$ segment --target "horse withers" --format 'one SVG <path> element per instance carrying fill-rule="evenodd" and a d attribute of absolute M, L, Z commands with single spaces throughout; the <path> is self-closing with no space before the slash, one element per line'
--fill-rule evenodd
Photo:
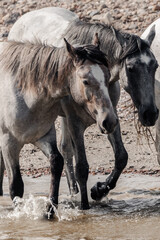
<path fill-rule="evenodd" d="M 93 33 L 98 33 L 100 44 L 100 48 L 106 55 L 109 65 L 111 76 L 109 83 L 109 92 L 116 114 L 116 107 L 118 103 L 120 92 L 119 80 L 124 88 L 130 95 L 138 110 L 139 119 L 144 126 L 150 126 L 154 125 L 158 117 L 158 110 L 155 103 L 154 85 L 155 79 L 154 77 L 157 65 L 156 60 L 150 48 L 150 46 L 154 38 L 155 34 L 154 28 L 149 31 L 144 40 L 135 35 L 123 32 L 118 30 L 113 27 L 98 23 L 88 23 L 80 21 L 76 15 L 66 9 L 54 8 L 46 8 L 28 13 L 22 16 L 13 26 L 9 35 L 10 40 L 18 39 L 22 41 L 37 41 L 37 37 L 41 41 L 47 44 L 52 44 L 58 46 L 62 46 L 62 35 L 73 43 L 89 44 L 92 40 Z M 65 118 L 63 118 L 62 123 L 63 130 L 62 134 L 61 151 L 66 163 L 66 169 L 69 185 L 71 189 L 71 193 L 77 192 L 77 188 L 72 163 L 72 156 L 74 151 L 76 162 L 87 161 L 84 146 L 83 132 L 90 125 L 95 122 L 86 111 L 75 103 L 71 97 L 66 97 L 61 101 L 61 105 L 65 114 Z M 115 157 L 115 165 L 112 172 L 104 183 L 98 183 L 91 191 L 91 195 L 94 200 L 99 199 L 105 195 L 116 186 L 116 182 L 127 163 L 128 155 L 124 147 L 121 136 L 121 132 L 119 122 L 118 125 L 113 133 L 108 134 L 108 138 L 112 145 Z M 76 117 L 76 128 L 72 126 Z M 72 142 L 74 142 L 74 149 L 72 152 Z"/>
<path fill-rule="evenodd" d="M 5 165 L 9 181 L 9 189 L 12 200 L 17 196 L 23 197 L 24 187 L 20 172 L 19 159 L 19 153 L 25 143 L 32 143 L 39 147 L 50 160 L 51 168 L 51 176 L 50 199 L 52 205 L 58 205 L 58 200 L 59 184 L 63 166 L 63 158 L 57 148 L 55 127 L 54 122 L 61 110 L 60 99 L 66 96 L 71 95 L 75 102 L 84 108 L 98 124 L 102 132 L 112 132 L 117 124 L 117 118 L 115 113 L 109 96 L 106 79 L 110 77 L 105 56 L 96 45 L 86 45 L 74 47 L 65 40 L 67 46 L 62 48 L 50 47 L 39 43 L 37 44 L 12 42 L 0 43 L 0 100 L 1 104 L 0 113 L 0 148 L 1 162 L 0 192 L 2 196 L 2 177 Z M 78 165 L 77 171 L 78 181 L 80 186 L 82 198 L 81 205 L 84 210 L 89 207 L 87 195 L 87 188 L 86 183 L 88 176 L 88 165 L 83 161 L 79 167 Z"/>

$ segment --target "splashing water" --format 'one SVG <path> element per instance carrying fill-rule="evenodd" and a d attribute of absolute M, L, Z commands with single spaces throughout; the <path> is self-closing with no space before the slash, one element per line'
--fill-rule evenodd
<path fill-rule="evenodd" d="M 50 202 L 48 198 L 43 196 L 36 197 L 31 194 L 30 194 L 28 198 L 24 198 L 15 197 L 13 201 L 13 207 L 8 209 L 9 210 L 0 211 L 0 219 L 10 219 L 15 220 L 13 219 L 27 218 L 31 220 L 44 219 L 44 216 L 50 219 L 50 215 L 46 212 L 47 206 Z M 77 208 L 79 207 L 71 207 L 72 202 L 69 202 L 69 201 L 65 199 L 65 204 L 60 202 L 58 209 L 54 206 L 53 206 L 55 214 L 54 219 L 56 219 L 59 221 L 70 221 L 74 220 L 83 213 Z"/>
<path fill-rule="evenodd" d="M 106 197 L 103 201 L 97 203 L 90 200 L 91 209 L 85 211 L 79 210 L 80 196 L 78 195 L 71 198 L 66 194 L 67 185 L 62 182 L 58 209 L 55 209 L 55 218 L 51 221 L 47 220 L 44 217 L 49 200 L 46 196 L 48 193 L 48 187 L 50 179 L 41 178 L 37 180 L 27 178 L 27 181 L 30 181 L 27 186 L 29 190 L 23 199 L 19 198 L 14 198 L 14 203 L 16 207 L 11 206 L 11 201 L 8 195 L 0 198 L 0 239 L 7 240 L 15 239 L 18 240 L 60 240 L 104 240 L 108 239 L 121 240 L 132 240 L 136 239 L 145 240 L 158 240 L 160 235 L 159 221 L 160 219 L 160 194 L 159 181 L 158 177 L 131 175 L 123 175 L 116 188 L 109 195 L 107 201 Z M 90 178 L 88 183 L 92 186 L 98 179 L 94 177 L 92 182 Z M 41 189 L 41 193 L 36 193 L 37 189 Z M 45 184 L 46 190 L 42 192 L 42 190 Z"/>
<path fill-rule="evenodd" d="M 7 213 L 0 215 L 1 220 L 3 218 L 15 219 L 24 218 L 28 218 L 34 220 L 41 218 L 42 218 L 46 211 L 46 208 L 48 201 L 47 197 L 34 197 L 34 196 L 30 194 L 28 199 L 24 199 L 17 197 L 15 197 L 13 201 L 15 205 L 15 206 L 13 209 L 13 211 L 10 211 L 6 214 Z"/>

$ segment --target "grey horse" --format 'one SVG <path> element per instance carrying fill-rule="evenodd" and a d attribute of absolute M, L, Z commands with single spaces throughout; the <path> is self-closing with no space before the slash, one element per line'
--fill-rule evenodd
<path fill-rule="evenodd" d="M 52 205 L 58 205 L 58 200 L 59 184 L 64 160 L 57 147 L 54 122 L 61 110 L 60 99 L 66 96 L 71 95 L 76 103 L 81 105 L 91 116 L 96 121 L 102 131 L 109 133 L 113 131 L 117 124 L 117 118 L 110 99 L 107 87 L 110 75 L 107 66 L 106 56 L 99 50 L 98 46 L 92 45 L 86 45 L 73 47 L 65 40 L 67 46 L 62 48 L 50 47 L 39 43 L 37 44 L 12 42 L 0 43 L 0 100 L 1 104 L 0 123 L 0 148 L 1 160 L 0 158 L 1 174 L 3 174 L 5 164 L 9 181 L 9 187 L 11 199 L 14 199 L 16 196 L 23 197 L 24 187 L 20 172 L 19 161 L 19 153 L 25 143 L 32 143 L 39 147 L 50 160 L 51 168 L 51 176 L 50 199 Z M 82 201 L 81 205 L 83 209 L 88 208 L 87 188 L 86 183 L 87 179 L 81 179 L 81 185 Z M 88 172 L 88 168 L 84 169 L 79 169 L 79 175 L 83 177 L 83 171 Z M 1 177 L 0 193 L 2 196 L 2 179 Z M 49 206 L 49 211 L 53 212 L 52 206 Z"/>
<path fill-rule="evenodd" d="M 19 19 L 13 26 L 9 35 L 9 39 L 17 39 L 21 41 L 29 41 L 36 42 L 38 38 L 40 41 L 58 46 L 63 45 L 62 37 L 64 36 L 73 43 L 90 43 L 92 38 L 93 33 L 98 33 L 99 39 L 101 43 L 100 48 L 106 55 L 108 61 L 111 74 L 109 85 L 109 92 L 116 114 L 116 108 L 120 94 L 119 78 L 123 87 L 130 95 L 134 103 L 138 110 L 139 119 L 144 126 L 153 126 L 158 118 L 158 110 L 155 104 L 154 86 L 155 76 L 155 72 L 158 65 L 154 56 L 150 49 L 150 47 L 155 35 L 154 26 L 150 31 L 144 40 L 135 35 L 130 34 L 119 31 L 112 27 L 101 23 L 93 24 L 80 21 L 75 14 L 65 9 L 59 8 L 46 8 L 34 11 L 26 14 Z M 62 133 L 61 152 L 65 160 L 66 170 L 71 191 L 73 193 L 77 192 L 76 180 L 80 185 L 79 167 L 84 169 L 88 165 L 85 152 L 83 134 L 85 129 L 95 121 L 79 106 L 75 102 L 71 97 L 66 97 L 60 102 L 65 115 L 62 121 Z M 91 190 L 91 195 L 94 200 L 100 199 L 116 186 L 117 181 L 128 160 L 128 155 L 124 147 L 121 137 L 120 125 L 118 124 L 114 132 L 107 135 L 113 148 L 115 156 L 115 166 L 109 177 L 102 183 L 98 182 Z M 75 177 L 74 174 L 72 160 L 73 152 L 76 160 L 76 164 Z M 83 176 L 85 179 L 88 173 L 84 172 Z"/>

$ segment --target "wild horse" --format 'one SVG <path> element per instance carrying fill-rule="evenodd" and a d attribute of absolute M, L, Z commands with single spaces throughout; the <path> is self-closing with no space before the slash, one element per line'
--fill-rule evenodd
<path fill-rule="evenodd" d="M 150 25 L 145 31 L 142 35 L 142 38 L 145 38 L 152 27 L 155 26 L 155 37 L 151 45 L 152 52 L 153 52 L 158 62 L 158 65 L 160 66 L 160 18 L 159 18 L 151 24 Z M 160 109 L 160 67 L 158 67 L 157 71 L 156 72 L 155 79 L 156 77 L 155 86 L 155 94 L 157 107 Z M 157 158 L 159 165 L 160 163 L 160 117 L 159 117 L 156 123 L 156 142 Z"/>
<path fill-rule="evenodd" d="M 9 35 L 9 39 L 17 39 L 21 41 L 29 41 L 36 42 L 37 39 L 48 44 L 52 44 L 58 46 L 62 46 L 62 36 L 64 36 L 74 44 L 79 43 L 90 43 L 94 33 L 98 33 L 100 43 L 100 48 L 106 55 L 109 64 L 109 68 L 111 75 L 109 86 L 109 92 L 116 114 L 116 108 L 120 95 L 119 78 L 123 87 L 130 95 L 134 103 L 138 110 L 139 119 L 144 126 L 153 126 L 158 118 L 158 110 L 155 104 L 154 86 L 155 76 L 155 72 L 158 65 L 154 56 L 150 49 L 150 46 L 154 38 L 155 34 L 154 28 L 152 28 L 144 40 L 137 36 L 117 30 L 111 26 L 99 23 L 95 24 L 80 21 L 75 14 L 65 9 L 57 8 L 46 8 L 28 13 L 23 16 L 14 24 Z M 62 119 L 62 133 L 61 152 L 64 157 L 66 165 L 66 170 L 71 191 L 71 193 L 77 192 L 77 187 L 74 175 L 72 160 L 72 152 L 74 152 L 77 164 L 76 169 L 76 179 L 78 179 L 77 169 L 80 165 L 80 163 L 85 161 L 87 166 L 87 161 L 84 146 L 83 134 L 85 129 L 95 121 L 79 106 L 75 102 L 71 97 L 66 97 L 60 102 L 66 117 Z M 115 156 L 115 167 L 105 182 L 96 184 L 91 190 L 91 195 L 93 199 L 99 199 L 105 195 L 114 188 L 121 173 L 127 163 L 128 155 L 124 147 L 121 137 L 120 125 L 118 125 L 113 133 L 107 134 L 113 148 Z M 73 151 L 70 150 L 74 141 Z M 76 117 L 76 122 L 73 121 Z"/>
<path fill-rule="evenodd" d="M 51 176 L 50 199 L 52 205 L 58 205 L 58 200 L 59 184 L 64 162 L 63 158 L 57 148 L 54 122 L 57 116 L 61 111 L 60 99 L 66 96 L 71 95 L 75 102 L 81 105 L 84 110 L 88 112 L 97 123 L 102 131 L 110 133 L 113 131 L 118 121 L 110 99 L 107 87 L 110 75 L 107 66 L 105 55 L 99 50 L 98 46 L 92 45 L 86 45 L 73 47 L 65 40 L 67 46 L 61 48 L 51 47 L 40 44 L 23 43 L 13 42 L 5 42 L 0 44 L 0 100 L 1 104 L 0 115 L 0 140 L 1 162 L 1 173 L 3 176 L 4 164 L 8 173 L 10 195 L 13 200 L 17 196 L 22 197 L 24 190 L 23 182 L 21 177 L 19 163 L 19 153 L 25 143 L 32 143 L 39 147 L 50 160 L 51 168 Z M 77 169 L 78 180 L 80 187 L 82 196 L 82 200 L 81 204 L 83 209 L 88 209 L 88 205 L 87 188 L 86 183 L 88 175 L 88 164 L 83 161 Z M 1 180 L 0 192 L 2 196 L 2 175 Z M 75 132 L 78 132 L 76 127 Z"/>

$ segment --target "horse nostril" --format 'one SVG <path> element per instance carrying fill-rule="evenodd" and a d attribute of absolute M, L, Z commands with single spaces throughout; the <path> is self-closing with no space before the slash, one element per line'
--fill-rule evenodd
<path fill-rule="evenodd" d="M 143 112 L 143 120 L 146 126 L 153 126 L 154 125 L 156 120 L 157 120 L 159 114 L 159 110 L 157 108 L 153 110 L 147 110 Z"/>
<path fill-rule="evenodd" d="M 107 130 L 108 133 L 114 132 L 113 131 L 115 127 L 118 123 L 118 119 L 116 118 L 113 120 L 111 120 L 107 118 L 108 119 L 106 119 L 102 122 L 102 126 Z"/>
<path fill-rule="evenodd" d="M 144 121 L 147 121 L 148 119 L 148 115 L 149 117 L 148 111 L 146 111 L 143 113 L 143 117 Z"/>
<path fill-rule="evenodd" d="M 102 122 L 102 126 L 106 129 L 107 129 L 107 120 L 105 120 Z"/>

